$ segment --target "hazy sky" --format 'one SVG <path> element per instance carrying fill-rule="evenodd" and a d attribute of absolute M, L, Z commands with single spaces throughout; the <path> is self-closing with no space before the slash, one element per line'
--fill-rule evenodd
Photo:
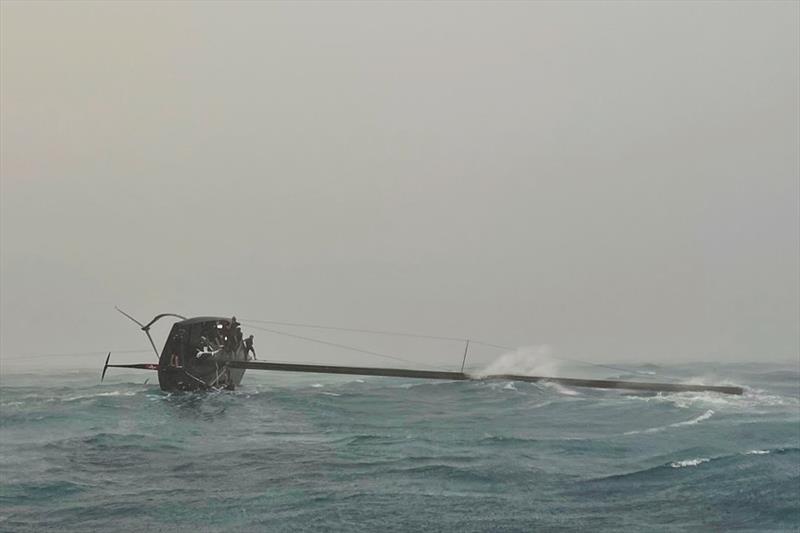
<path fill-rule="evenodd" d="M 163 311 L 311 322 L 481 338 L 513 346 L 549 344 L 557 355 L 600 361 L 787 360 L 800 355 L 800 72 L 800 2 L 549 3 L 418 3 L 4 2 L 1 9 L 0 351 L 5 368 L 24 354 L 148 348 L 144 337 L 112 308 L 117 304 L 144 320 Z M 295 360 L 337 360 L 319 345 L 284 345 L 265 332 L 255 332 L 259 356 Z M 458 363 L 460 346 L 418 350 L 396 345 L 402 356 Z M 145 354 L 116 356 L 117 361 L 153 360 Z"/>

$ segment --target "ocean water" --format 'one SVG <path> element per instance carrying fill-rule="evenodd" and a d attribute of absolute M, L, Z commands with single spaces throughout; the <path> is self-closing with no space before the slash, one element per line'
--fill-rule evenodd
<path fill-rule="evenodd" d="M 797 531 L 800 527 L 800 376 L 797 365 L 692 365 L 647 370 L 687 380 L 733 383 L 748 387 L 744 397 L 694 393 L 649 394 L 564 388 L 556 385 L 504 382 L 428 382 L 400 379 L 248 372 L 239 391 L 201 394 L 165 394 L 158 389 L 153 374 L 118 370 L 100 385 L 97 372 L 3 374 L 0 392 L 0 531 L 61 531 L 569 531 Z"/>

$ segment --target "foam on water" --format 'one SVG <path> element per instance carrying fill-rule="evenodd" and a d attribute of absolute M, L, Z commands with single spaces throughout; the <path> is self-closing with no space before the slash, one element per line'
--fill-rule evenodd
<path fill-rule="evenodd" d="M 131 391 L 112 391 L 110 392 L 104 392 L 93 394 L 81 395 L 70 397 L 63 398 L 61 401 L 68 402 L 98 397 L 130 396 L 137 394 Z"/>

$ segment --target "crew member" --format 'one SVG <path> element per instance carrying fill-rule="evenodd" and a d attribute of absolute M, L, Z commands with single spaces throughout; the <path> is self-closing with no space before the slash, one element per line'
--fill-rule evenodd
<path fill-rule="evenodd" d="M 249 357 L 249 355 L 252 351 L 253 356 L 253 360 L 256 360 L 256 353 L 253 346 L 253 341 L 254 337 L 251 333 L 251 335 L 245 339 L 244 340 L 246 351 L 246 357 L 250 358 Z"/>
<path fill-rule="evenodd" d="M 235 347 L 237 347 L 241 344 L 243 339 L 243 335 L 240 326 L 241 324 L 237 321 L 235 315 L 232 319 L 231 323 L 234 339 Z"/>

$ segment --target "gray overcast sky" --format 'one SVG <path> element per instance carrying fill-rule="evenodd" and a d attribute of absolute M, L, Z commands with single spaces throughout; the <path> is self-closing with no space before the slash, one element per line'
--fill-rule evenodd
<path fill-rule="evenodd" d="M 549 344 L 558 355 L 601 361 L 768 360 L 797 358 L 800 351 L 800 109 L 800 2 L 557 3 L 422 3 L 2 2 L 1 15 L 1 353 L 5 368 L 21 354 L 147 347 L 143 336 L 112 309 L 116 303 L 144 320 L 161 311 L 328 323 L 482 338 L 515 346 Z M 265 332 L 255 332 L 260 355 L 314 361 L 328 357 L 318 345 L 284 346 Z M 459 360 L 459 347 L 404 352 L 411 359 Z"/>

